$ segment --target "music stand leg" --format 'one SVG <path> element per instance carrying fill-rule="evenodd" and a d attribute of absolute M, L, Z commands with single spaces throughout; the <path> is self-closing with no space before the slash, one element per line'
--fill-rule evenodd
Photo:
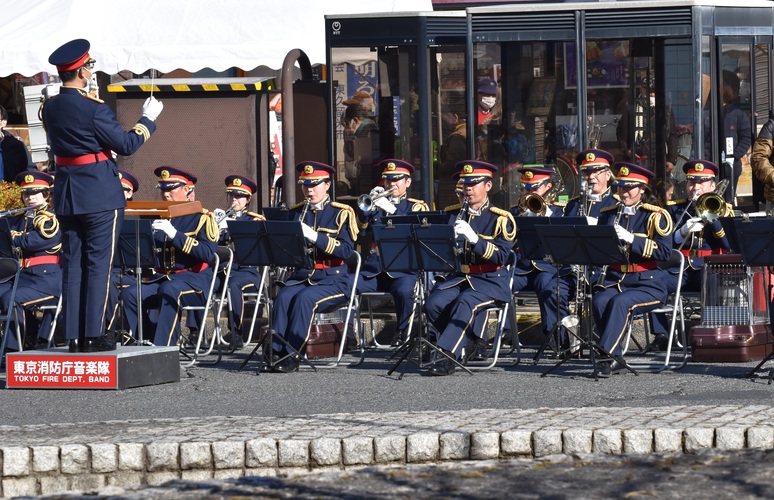
<path fill-rule="evenodd" d="M 774 350 L 772 353 L 767 356 L 756 365 L 746 376 L 746 378 L 751 378 L 765 363 L 774 358 Z M 772 383 L 772 374 L 769 375 L 769 380 L 768 384 L 771 385 Z"/>

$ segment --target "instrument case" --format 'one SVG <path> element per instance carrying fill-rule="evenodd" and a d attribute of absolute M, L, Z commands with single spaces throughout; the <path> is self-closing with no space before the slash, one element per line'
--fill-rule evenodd
<path fill-rule="evenodd" d="M 694 326 L 689 333 L 689 340 L 692 350 L 692 360 L 699 362 L 711 362 L 723 363 L 744 362 L 763 359 L 771 353 L 774 341 L 769 324 L 759 324 L 755 325 L 736 325 L 709 327 L 705 326 Z"/>
<path fill-rule="evenodd" d="M 324 323 L 322 324 L 313 324 L 310 329 L 310 333 L 306 348 L 306 358 L 313 359 L 328 357 L 337 357 L 344 327 L 344 323 Z"/>

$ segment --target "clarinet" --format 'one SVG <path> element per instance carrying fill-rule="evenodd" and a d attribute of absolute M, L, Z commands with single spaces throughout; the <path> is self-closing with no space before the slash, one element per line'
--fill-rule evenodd
<path fill-rule="evenodd" d="M 466 199 L 462 202 L 460 210 L 455 220 L 455 222 L 457 221 L 464 220 L 465 215 L 466 216 L 469 209 L 469 203 L 467 198 L 464 198 Z"/>
<path fill-rule="evenodd" d="M 598 287 L 604 287 L 604 282 L 609 265 L 606 264 L 602 267 L 600 276 L 595 286 Z M 622 201 L 620 202 L 613 225 L 614 226 L 619 224 L 620 220 L 623 215 L 625 206 Z"/>

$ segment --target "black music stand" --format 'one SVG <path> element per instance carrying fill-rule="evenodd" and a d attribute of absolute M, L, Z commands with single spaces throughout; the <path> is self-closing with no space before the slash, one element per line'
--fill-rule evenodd
<path fill-rule="evenodd" d="M 382 269 L 386 271 L 416 273 L 419 286 L 419 292 L 416 297 L 420 314 L 422 314 L 424 304 L 422 279 L 427 272 L 457 273 L 461 271 L 454 227 L 444 222 L 442 216 L 440 223 L 433 224 L 425 220 L 418 223 L 400 224 L 387 223 L 373 226 L 374 239 L 379 251 Z M 422 367 L 422 345 L 448 357 L 422 334 L 426 327 L 421 315 L 419 335 L 411 335 L 388 359 L 398 355 L 401 356 L 387 374 L 390 375 L 416 350 L 419 360 L 419 366 Z M 471 375 L 472 372 L 452 358 L 449 358 Z M 406 371 L 402 371 L 399 377 L 401 380 Z"/>
<path fill-rule="evenodd" d="M 301 225 L 299 221 L 278 220 L 254 221 L 227 221 L 228 228 L 234 247 L 235 256 L 240 265 L 254 267 L 264 266 L 302 268 L 312 268 L 313 266 Z M 303 357 L 282 337 L 273 332 L 270 323 L 268 331 L 273 333 L 265 339 L 265 352 L 258 370 L 259 375 L 265 366 L 272 368 L 271 346 L 273 337 L 277 338 L 292 352 L 298 355 L 298 359 L 303 361 L 316 370 L 316 367 Z M 240 366 L 238 372 L 243 369 L 261 346 L 261 342 L 257 342 L 254 348 Z M 270 322 L 272 314 L 272 306 L 269 304 L 268 316 Z M 267 358 L 270 364 L 264 365 Z"/>
<path fill-rule="evenodd" d="M 628 264 L 626 249 L 621 245 L 613 225 L 579 226 L 567 226 L 552 225 L 535 227 L 544 247 L 556 263 L 568 265 L 595 266 L 605 266 L 613 264 L 624 265 Z M 637 374 L 625 361 L 622 357 L 614 357 L 595 342 L 593 338 L 593 319 L 591 313 L 591 294 L 589 290 L 584 293 L 582 323 L 586 336 L 576 334 L 568 330 L 568 334 L 574 335 L 579 342 L 581 347 L 586 346 L 589 350 L 594 379 L 598 380 L 598 375 L 595 357 L 596 350 L 617 361 L 629 370 Z M 544 377 L 570 359 L 568 355 L 540 376 Z M 580 282 L 575 286 L 581 286 Z"/>
<path fill-rule="evenodd" d="M 515 219 L 518 230 L 517 247 L 520 256 L 525 259 L 538 261 L 545 260 L 550 260 L 556 267 L 556 263 L 552 261 L 550 255 L 544 247 L 541 239 L 538 234 L 537 227 L 550 225 L 553 226 L 587 226 L 587 218 L 578 216 L 574 217 L 541 217 L 517 216 Z M 543 353 L 548 346 L 551 339 L 555 337 L 560 325 L 558 321 L 546 337 L 534 356 L 533 361 L 536 364 Z M 560 305 L 558 296 L 557 299 L 557 312 Z"/>
<path fill-rule="evenodd" d="M 148 219 L 140 219 L 128 218 L 124 220 L 119 234 L 118 249 L 118 257 L 123 273 L 127 269 L 134 268 L 137 294 L 138 308 L 142 309 L 142 268 L 153 269 L 161 267 L 159 261 L 153 234 L 152 221 Z M 142 314 L 138 310 L 137 343 L 143 343 L 143 321 Z"/>
<path fill-rule="evenodd" d="M 774 218 L 732 218 L 720 218 L 730 242 L 732 238 L 738 246 L 734 247 L 739 251 L 746 266 L 769 266 L 774 265 Z M 774 358 L 774 354 L 769 354 L 747 374 L 746 378 L 751 378 L 765 363 Z M 768 384 L 771 385 L 774 380 L 774 368 L 768 375 Z"/>

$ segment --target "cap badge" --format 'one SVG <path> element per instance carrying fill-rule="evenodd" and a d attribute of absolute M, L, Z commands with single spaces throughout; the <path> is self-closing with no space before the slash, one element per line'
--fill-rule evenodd
<path fill-rule="evenodd" d="M 593 153 L 587 153 L 585 157 L 585 159 L 587 162 L 591 162 L 595 160 L 596 158 L 595 154 Z"/>
<path fill-rule="evenodd" d="M 235 180 L 234 178 L 232 185 L 238 187 L 242 185 L 242 183 L 241 179 L 237 178 Z"/>
<path fill-rule="evenodd" d="M 34 182 L 34 176 L 30 174 L 29 174 L 25 176 L 24 180 L 25 184 L 29 184 L 33 182 Z"/>
<path fill-rule="evenodd" d="M 166 170 L 162 170 L 160 174 L 160 178 L 163 180 L 166 180 L 170 178 L 170 173 L 169 171 L 165 169 Z"/>
<path fill-rule="evenodd" d="M 694 170 L 697 172 L 701 172 L 704 170 L 704 166 L 702 163 L 698 163 L 694 166 Z"/>
<path fill-rule="evenodd" d="M 387 165 L 387 170 L 390 171 L 394 171 L 396 168 L 396 164 L 393 162 L 389 162 Z"/>
<path fill-rule="evenodd" d="M 534 175 L 532 171 L 528 171 L 524 173 L 525 180 L 526 179 L 531 179 L 535 176 Z"/>
<path fill-rule="evenodd" d="M 630 173 L 629 169 L 626 167 L 621 167 L 619 171 L 619 176 L 627 177 Z"/>
<path fill-rule="evenodd" d="M 304 169 L 304 173 L 308 175 L 313 173 L 314 171 L 314 167 L 311 165 L 305 165 Z"/>
<path fill-rule="evenodd" d="M 473 168 L 472 165 L 468 164 L 465 164 L 463 168 L 463 173 L 466 174 L 470 174 L 473 172 Z"/>

